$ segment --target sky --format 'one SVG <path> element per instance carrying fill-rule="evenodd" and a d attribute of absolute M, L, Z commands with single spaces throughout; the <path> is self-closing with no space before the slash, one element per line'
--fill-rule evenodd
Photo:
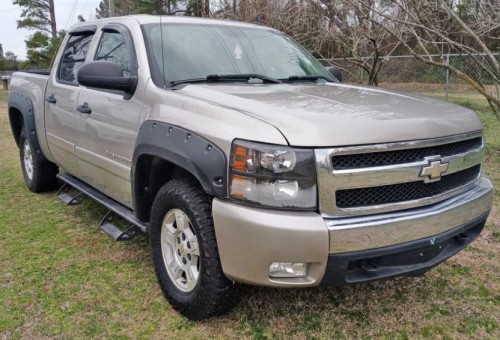
<path fill-rule="evenodd" d="M 17 29 L 17 23 L 16 21 L 20 19 L 21 9 L 18 5 L 13 5 L 11 0 L 0 0 L 0 42 L 4 52 L 11 51 L 18 56 L 18 60 L 24 60 L 26 57 L 26 51 L 25 40 L 36 31 L 23 29 Z M 57 28 L 59 30 L 68 28 L 79 20 L 77 18 L 80 13 L 85 20 L 93 19 L 95 15 L 95 9 L 101 0 L 54 0 Z M 75 6 L 74 14 L 70 16 L 74 4 Z"/>

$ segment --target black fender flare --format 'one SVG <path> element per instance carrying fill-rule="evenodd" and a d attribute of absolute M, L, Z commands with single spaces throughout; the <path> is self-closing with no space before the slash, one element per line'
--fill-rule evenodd
<path fill-rule="evenodd" d="M 204 189 L 206 193 L 214 196 L 223 197 L 227 197 L 227 160 L 223 151 L 213 143 L 201 136 L 197 134 L 177 126 L 157 121 L 147 120 L 141 126 L 137 138 L 132 163 L 132 168 L 131 175 L 134 210 L 138 211 L 139 205 L 138 200 L 141 195 L 138 176 L 140 176 L 137 167 L 140 157 L 144 155 L 155 156 L 174 164 L 188 172 L 198 180 Z"/>
<path fill-rule="evenodd" d="M 21 112 L 25 128 L 26 128 L 28 138 L 32 147 L 34 150 L 34 154 L 38 161 L 47 161 L 41 150 L 37 135 L 35 122 L 34 109 L 32 101 L 28 95 L 16 90 L 11 90 L 9 94 L 8 106 L 9 110 L 9 119 L 12 132 L 18 147 L 20 147 L 19 142 L 18 133 L 14 118 L 11 113 L 10 109 L 13 108 Z"/>

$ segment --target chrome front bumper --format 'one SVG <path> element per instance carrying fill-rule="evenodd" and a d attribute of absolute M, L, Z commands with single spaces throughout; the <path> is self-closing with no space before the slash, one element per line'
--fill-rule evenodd
<path fill-rule="evenodd" d="M 442 202 L 431 206 L 408 210 L 395 213 L 391 213 L 359 217 L 354 217 L 334 219 L 324 219 L 329 231 L 329 253 L 344 253 L 384 247 L 420 239 L 436 235 L 461 225 L 487 212 L 491 209 L 493 198 L 493 186 L 487 178 L 482 177 L 474 188 L 464 193 Z"/>
<path fill-rule="evenodd" d="M 462 232 L 469 233 L 470 242 L 478 235 L 492 206 L 493 188 L 489 180 L 483 177 L 473 189 L 438 204 L 399 212 L 354 217 L 330 218 L 326 219 L 316 212 L 296 212 L 254 208 L 214 198 L 212 209 L 219 252 L 224 273 L 231 280 L 254 285 L 281 287 L 305 287 L 323 284 L 334 285 L 365 282 L 371 280 L 428 270 L 465 247 L 469 243 L 451 240 L 461 237 Z M 309 263 L 307 277 L 295 278 L 269 278 L 269 265 L 274 262 L 298 262 Z M 384 263 L 395 261 L 397 265 L 391 269 L 384 268 L 378 274 L 349 272 L 350 263 L 361 263 L 361 269 L 363 261 L 377 261 L 381 258 Z M 411 266 L 403 261 L 411 257 Z M 478 232 L 467 231 L 469 227 Z M 456 243 L 451 247 L 446 242 Z M 433 257 L 442 248 L 442 252 Z"/>

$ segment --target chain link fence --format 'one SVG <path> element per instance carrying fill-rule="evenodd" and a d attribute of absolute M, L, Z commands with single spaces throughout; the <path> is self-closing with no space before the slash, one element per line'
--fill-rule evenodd
<path fill-rule="evenodd" d="M 378 76 L 378 86 L 386 88 L 444 96 L 453 95 L 477 95 L 476 91 L 462 80 L 443 68 L 427 64 L 412 56 L 386 56 L 379 59 L 382 64 Z M 446 54 L 441 56 L 437 55 L 432 56 L 448 63 L 468 75 L 480 80 L 489 92 L 498 97 L 498 88 L 495 84 L 494 78 L 487 71 L 489 64 L 486 54 L 480 54 L 472 56 L 453 54 Z M 368 83 L 368 73 L 361 67 L 355 64 L 355 60 L 347 58 L 321 59 L 320 61 L 326 66 L 334 65 L 342 69 L 343 81 L 350 83 Z M 363 58 L 364 62 L 373 63 L 373 58 Z M 482 61 L 480 65 L 474 61 L 473 57 Z M 493 55 L 500 61 L 500 52 Z"/>

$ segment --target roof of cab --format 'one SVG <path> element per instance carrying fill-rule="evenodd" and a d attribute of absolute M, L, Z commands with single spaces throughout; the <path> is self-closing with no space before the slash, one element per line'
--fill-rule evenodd
<path fill-rule="evenodd" d="M 237 21 L 206 18 L 193 17 L 169 15 L 163 15 L 161 18 L 161 24 L 178 23 L 195 24 L 206 25 L 210 24 L 240 27 L 250 27 L 271 30 L 275 30 L 269 27 L 255 24 Z M 160 16 L 156 15 L 146 15 L 143 14 L 139 15 L 134 15 L 118 17 L 105 18 L 73 25 L 70 30 L 83 25 L 102 24 L 113 22 L 120 22 L 125 23 L 128 21 L 133 20 L 137 22 L 141 25 L 155 23 L 160 23 Z"/>

